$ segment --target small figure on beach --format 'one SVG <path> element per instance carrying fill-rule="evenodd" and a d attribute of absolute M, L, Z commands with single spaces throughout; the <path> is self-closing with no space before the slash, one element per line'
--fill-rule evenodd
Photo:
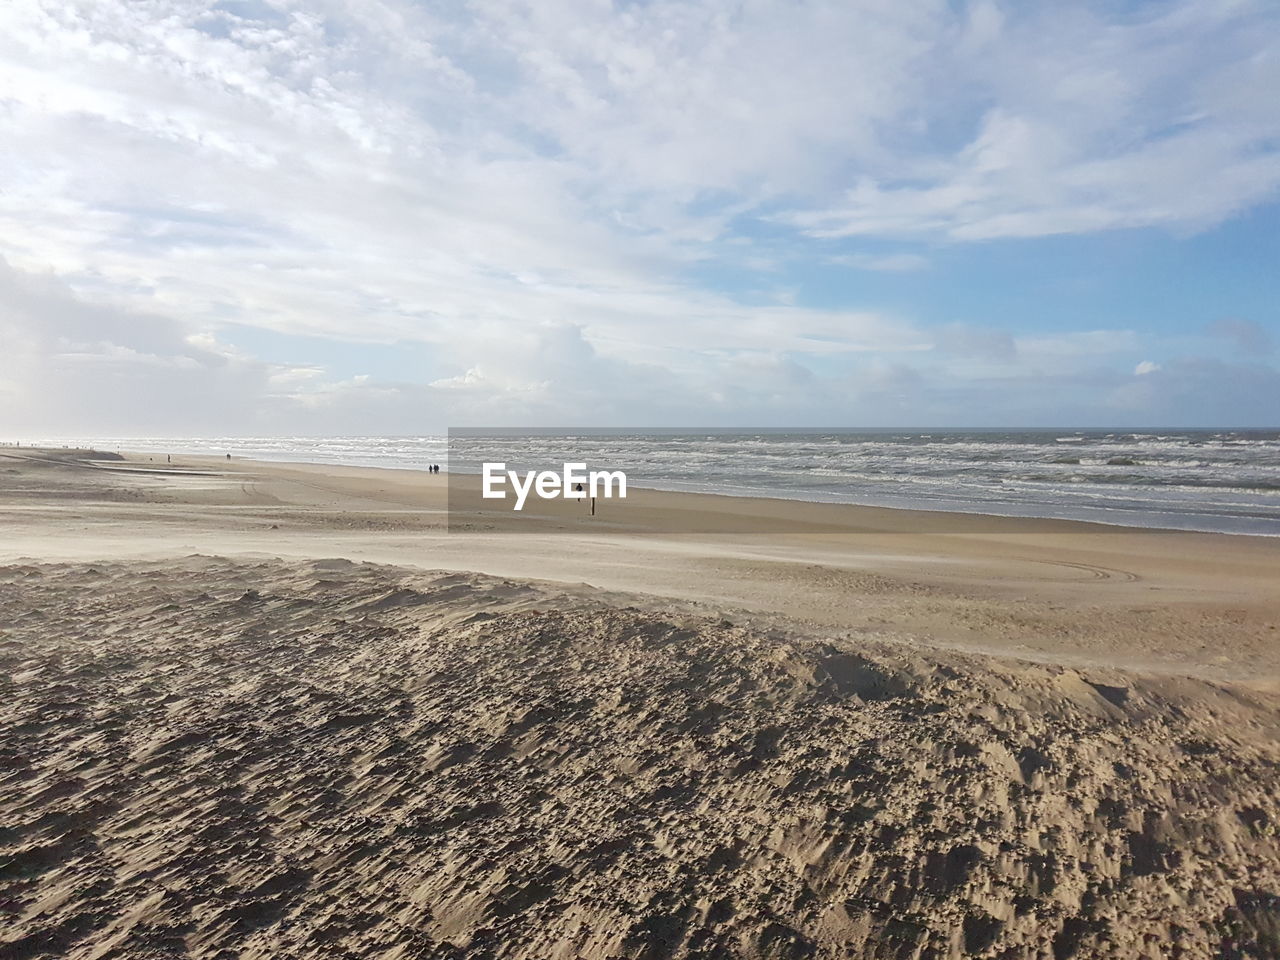
<path fill-rule="evenodd" d="M 172 456 L 167 454 L 166 457 L 166 463 L 171 464 L 172 462 L 171 457 Z"/>

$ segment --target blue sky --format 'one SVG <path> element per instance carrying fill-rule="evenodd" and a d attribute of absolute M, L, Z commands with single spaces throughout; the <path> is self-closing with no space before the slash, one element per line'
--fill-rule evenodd
<path fill-rule="evenodd" d="M 1278 425 L 1280 405 L 1280 8 L 1264 0 L 1073 4 L 875 0 L 773 3 L 468 0 L 454 3 L 141 0 L 21 1 L 0 8 L 0 434 L 421 433 L 470 424 L 901 426 Z"/>

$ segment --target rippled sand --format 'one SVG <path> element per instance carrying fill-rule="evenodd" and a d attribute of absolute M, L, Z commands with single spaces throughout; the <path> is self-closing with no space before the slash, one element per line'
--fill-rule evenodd
<path fill-rule="evenodd" d="M 7 957 L 585 957 L 1168 957 L 1280 956 L 1280 752 L 1275 695 L 1202 680 L 939 651 L 886 634 L 834 635 L 739 611 L 708 617 L 660 600 L 462 573 L 435 573 L 340 561 L 186 559 L 0 567 L 0 954 Z"/>

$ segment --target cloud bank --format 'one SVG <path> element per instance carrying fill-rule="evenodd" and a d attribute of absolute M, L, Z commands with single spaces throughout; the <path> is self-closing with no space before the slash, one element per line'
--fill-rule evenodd
<path fill-rule="evenodd" d="M 1274 369 L 1257 354 L 1218 357 L 1220 350 L 1271 342 L 1261 319 L 1228 318 L 1175 345 L 1125 327 L 1040 330 L 1029 314 L 968 323 L 849 293 L 830 304 L 795 297 L 768 276 L 805 261 L 842 266 L 856 276 L 928 278 L 938 248 L 1146 227 L 1191 234 L 1273 201 L 1280 186 L 1280 107 L 1280 19 L 1274 5 L 1246 0 L 1135 5 L 1123 13 L 1101 5 L 860 1 L 855 3 L 490 1 L 456 4 L 140 0 L 18 1 L 0 8 L 0 298 L 2 430 L 76 432 L 421 432 L 464 423 L 753 423 L 878 424 L 1200 421 L 1197 393 L 1219 375 L 1274 392 Z M 298 360 L 290 337 L 372 347 L 367 369 Z M 409 346 L 423 359 L 409 376 L 377 361 Z M 271 336 L 271 351 L 245 344 L 247 330 Z M 717 281 L 719 273 L 760 277 L 755 285 Z"/>

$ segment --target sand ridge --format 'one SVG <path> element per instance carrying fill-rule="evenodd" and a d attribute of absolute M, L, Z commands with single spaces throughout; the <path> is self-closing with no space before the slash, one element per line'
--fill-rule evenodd
<path fill-rule="evenodd" d="M 734 957 L 1269 957 L 1280 951 L 1280 751 L 1274 695 L 1200 680 L 937 651 L 876 634 L 834 635 L 739 610 L 712 617 L 657 599 L 456 572 L 427 572 L 344 560 L 254 561 L 194 557 L 158 562 L 15 564 L 0 569 L 0 758 L 0 906 L 5 957 Z"/>

